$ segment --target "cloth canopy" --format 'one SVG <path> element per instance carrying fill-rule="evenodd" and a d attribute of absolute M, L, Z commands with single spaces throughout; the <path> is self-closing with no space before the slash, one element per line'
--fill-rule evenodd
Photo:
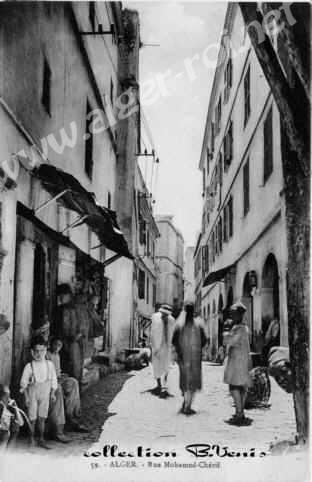
<path fill-rule="evenodd" d="M 53 196 L 63 195 L 57 199 L 63 206 L 76 212 L 82 216 L 81 221 L 76 222 L 75 226 L 85 223 L 97 234 L 102 245 L 120 255 L 133 259 L 133 257 L 129 251 L 127 243 L 117 223 L 117 216 L 115 212 L 104 207 L 97 205 L 95 200 L 95 196 L 84 188 L 74 176 L 54 166 L 47 164 L 42 164 L 33 171 L 33 175 L 39 179 L 46 190 Z"/>
<path fill-rule="evenodd" d="M 219 281 L 225 277 L 225 276 L 230 270 L 232 268 L 236 265 L 234 263 L 223 268 L 212 272 L 208 274 L 208 275 L 205 279 L 203 285 L 204 287 Z"/>

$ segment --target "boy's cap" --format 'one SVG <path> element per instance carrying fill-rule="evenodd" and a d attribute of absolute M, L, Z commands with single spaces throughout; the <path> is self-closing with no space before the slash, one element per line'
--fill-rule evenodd
<path fill-rule="evenodd" d="M 240 301 L 238 301 L 231 306 L 229 310 L 231 312 L 241 312 L 243 313 L 247 311 L 247 309 L 245 305 Z"/>

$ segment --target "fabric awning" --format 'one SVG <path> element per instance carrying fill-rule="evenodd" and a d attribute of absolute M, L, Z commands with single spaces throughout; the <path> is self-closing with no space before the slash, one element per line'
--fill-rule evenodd
<path fill-rule="evenodd" d="M 228 272 L 233 268 L 235 267 L 235 264 L 231 264 L 223 268 L 212 272 L 208 274 L 208 275 L 205 279 L 203 285 L 205 287 L 223 279 Z"/>
<path fill-rule="evenodd" d="M 75 225 L 75 227 L 81 224 L 85 223 L 96 233 L 100 240 L 103 245 L 107 248 L 115 252 L 131 259 L 133 258 L 128 249 L 127 243 L 117 223 L 116 218 L 113 218 L 111 210 L 110 214 L 106 213 L 102 215 L 98 214 L 88 215 L 84 216 L 81 221 L 78 221 Z"/>
<path fill-rule="evenodd" d="M 75 226 L 85 223 L 97 234 L 102 245 L 120 255 L 133 259 L 133 257 L 129 251 L 127 243 L 117 223 L 117 216 L 115 212 L 104 207 L 97 205 L 95 201 L 95 196 L 84 188 L 74 176 L 54 166 L 47 164 L 42 164 L 33 171 L 33 175 L 39 179 L 46 190 L 53 196 L 62 195 L 57 199 L 63 206 L 76 212 L 82 216 L 81 221 L 76 222 Z"/>

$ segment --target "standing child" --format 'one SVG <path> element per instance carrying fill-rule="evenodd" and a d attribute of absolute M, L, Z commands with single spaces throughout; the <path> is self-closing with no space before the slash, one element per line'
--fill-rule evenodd
<path fill-rule="evenodd" d="M 224 333 L 224 341 L 226 345 L 227 355 L 225 362 L 224 378 L 224 382 L 229 385 L 230 392 L 234 402 L 235 408 L 235 413 L 231 419 L 226 422 L 238 426 L 245 425 L 250 425 L 251 420 L 243 414 L 248 390 L 251 382 L 249 373 L 251 365 L 248 328 L 243 322 L 244 315 L 246 308 L 241 302 L 237 302 L 230 307 L 229 314 L 232 324 L 231 329 Z"/>
<path fill-rule="evenodd" d="M 32 444 L 34 444 L 34 437 L 36 422 L 38 421 L 39 438 L 38 445 L 43 448 L 47 449 L 51 448 L 46 443 L 44 438 L 45 424 L 48 415 L 50 400 L 53 404 L 56 400 L 55 393 L 57 389 L 57 379 L 54 366 L 51 361 L 46 359 L 47 348 L 45 340 L 40 335 L 32 340 L 31 347 L 31 351 L 32 361 L 25 365 L 20 384 L 20 392 L 25 394 L 25 401 L 31 426 L 32 436 Z"/>

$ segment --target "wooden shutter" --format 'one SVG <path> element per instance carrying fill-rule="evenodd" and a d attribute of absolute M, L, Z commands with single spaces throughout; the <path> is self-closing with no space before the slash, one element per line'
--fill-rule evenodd
<path fill-rule="evenodd" d="M 229 237 L 232 237 L 233 233 L 233 198 L 231 195 L 229 201 L 228 205 L 228 209 L 229 225 Z"/>
<path fill-rule="evenodd" d="M 272 106 L 268 113 L 264 123 L 264 183 L 266 182 L 273 170 L 273 137 L 272 114 Z"/>
<path fill-rule="evenodd" d="M 247 159 L 247 161 L 244 166 L 243 171 L 243 202 L 244 216 L 248 213 L 250 205 L 250 196 L 249 175 L 249 159 Z"/>

